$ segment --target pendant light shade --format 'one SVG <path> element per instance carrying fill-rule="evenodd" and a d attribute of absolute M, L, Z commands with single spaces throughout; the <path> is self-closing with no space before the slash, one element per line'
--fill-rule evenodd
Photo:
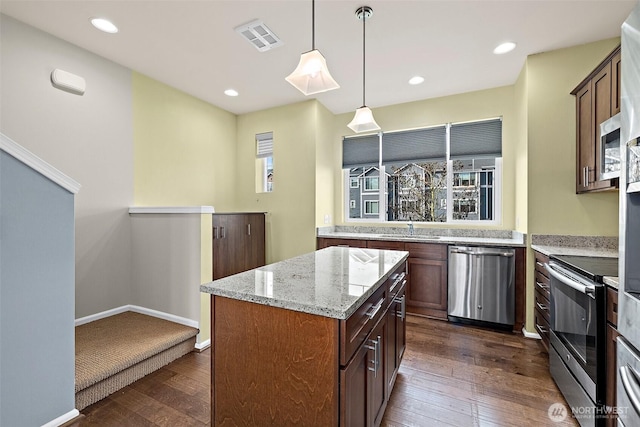
<path fill-rule="evenodd" d="M 324 57 L 315 47 L 315 0 L 312 0 L 312 50 L 301 55 L 298 65 L 294 71 L 288 76 L 285 79 L 305 95 L 310 95 L 327 91 L 339 88 L 338 83 L 334 80 L 329 71 Z"/>
<path fill-rule="evenodd" d="M 356 110 L 355 115 L 353 119 L 348 125 L 348 127 L 357 133 L 379 130 L 380 128 L 374 119 L 373 114 L 369 107 L 363 106 Z"/>
<path fill-rule="evenodd" d="M 304 94 L 309 95 L 323 92 L 339 88 L 339 86 L 330 74 L 324 56 L 318 50 L 314 49 L 301 55 L 297 68 L 285 79 Z"/>
<path fill-rule="evenodd" d="M 366 38 L 365 25 L 366 19 L 371 18 L 373 12 L 371 8 L 367 6 L 362 6 L 356 12 L 356 17 L 363 21 L 363 99 L 362 106 L 356 110 L 354 118 L 347 126 L 352 130 L 357 133 L 380 130 L 381 128 L 374 119 L 372 111 L 366 106 L 365 97 L 366 88 L 365 57 Z"/>

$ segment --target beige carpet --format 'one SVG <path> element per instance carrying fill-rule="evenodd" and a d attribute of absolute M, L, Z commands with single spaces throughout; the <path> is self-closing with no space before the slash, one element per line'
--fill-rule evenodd
<path fill-rule="evenodd" d="M 81 409 L 97 401 L 178 358 L 192 350 L 198 330 L 184 325 L 133 312 L 125 312 L 76 327 L 76 375 L 76 408 Z"/>

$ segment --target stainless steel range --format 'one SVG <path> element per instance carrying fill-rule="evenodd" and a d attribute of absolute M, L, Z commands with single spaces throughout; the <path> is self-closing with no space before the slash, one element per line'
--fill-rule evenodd
<path fill-rule="evenodd" d="M 573 412 L 580 415 L 577 419 L 582 426 L 597 426 L 604 425 L 603 409 L 605 401 L 606 300 L 606 290 L 603 280 L 603 276 L 616 276 L 618 271 L 618 258 L 585 257 L 577 256 L 552 256 L 546 267 L 550 275 L 550 368 L 551 374 Z"/>

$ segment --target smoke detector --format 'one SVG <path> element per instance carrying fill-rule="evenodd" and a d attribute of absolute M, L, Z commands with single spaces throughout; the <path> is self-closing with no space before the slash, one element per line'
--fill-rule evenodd
<path fill-rule="evenodd" d="M 235 28 L 235 31 L 243 37 L 259 51 L 264 52 L 280 46 L 284 44 L 273 31 L 268 28 L 261 20 L 256 20 L 239 26 Z"/>

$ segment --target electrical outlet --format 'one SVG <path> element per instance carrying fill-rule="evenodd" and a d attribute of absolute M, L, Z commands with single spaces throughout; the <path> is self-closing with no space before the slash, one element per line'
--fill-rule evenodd
<path fill-rule="evenodd" d="M 329 214 L 325 214 L 324 217 L 324 224 L 330 224 L 331 222 L 331 216 Z"/>

